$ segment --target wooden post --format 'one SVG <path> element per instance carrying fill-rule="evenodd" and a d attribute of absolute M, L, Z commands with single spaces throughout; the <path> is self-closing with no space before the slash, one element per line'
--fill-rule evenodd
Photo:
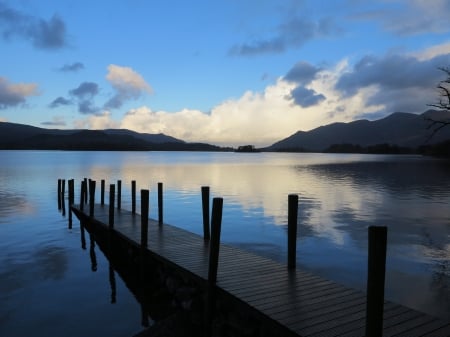
<path fill-rule="evenodd" d="M 120 211 L 121 207 L 121 180 L 118 180 L 117 183 L 117 207 Z"/>
<path fill-rule="evenodd" d="M 89 180 L 89 204 L 90 208 L 89 212 L 89 216 L 92 217 L 94 216 L 95 195 L 96 181 L 94 180 Z"/>
<path fill-rule="evenodd" d="M 290 194 L 288 197 L 288 269 L 292 270 L 296 268 L 296 250 L 297 236 L 298 200 L 298 195 Z"/>
<path fill-rule="evenodd" d="M 384 299 L 385 279 L 386 254 L 387 244 L 387 227 L 383 226 L 370 226 L 368 230 L 369 243 L 368 244 L 368 265 L 367 288 L 366 315 L 366 337 L 378 337 L 382 336 L 383 324 Z"/>
<path fill-rule="evenodd" d="M 69 193 L 69 229 L 72 229 L 72 214 L 71 207 L 74 203 L 74 179 L 72 179 L 68 181 Z"/>
<path fill-rule="evenodd" d="M 145 249 L 148 245 L 148 228 L 149 206 L 149 190 L 141 190 L 141 247 Z"/>
<path fill-rule="evenodd" d="M 135 214 L 136 212 L 136 182 L 134 179 L 131 183 L 131 185 L 132 191 L 131 189 L 132 195 L 132 214 Z"/>
<path fill-rule="evenodd" d="M 114 228 L 114 218 L 115 194 L 115 186 L 114 184 L 110 184 L 109 201 L 109 227 L 110 229 Z"/>
<path fill-rule="evenodd" d="M 62 179 L 61 192 L 61 196 L 62 210 L 62 214 L 64 217 L 66 212 L 65 207 L 65 179 Z"/>
<path fill-rule="evenodd" d="M 84 203 L 85 191 L 86 187 L 85 184 L 85 180 L 83 180 L 82 182 L 81 180 L 81 184 L 80 199 L 80 203 L 79 208 L 80 206 L 80 211 L 83 211 L 84 207 Z"/>
<path fill-rule="evenodd" d="M 58 179 L 57 195 L 58 199 L 58 210 L 61 210 L 62 206 L 61 205 L 61 179 Z"/>
<path fill-rule="evenodd" d="M 205 316 L 204 335 L 208 336 L 212 335 L 212 323 L 215 312 L 216 287 L 218 264 L 220 243 L 221 225 L 222 218 L 223 198 L 214 198 L 213 201 L 211 225 L 211 240 L 209 248 L 210 249 L 209 254 L 208 283 L 206 304 L 205 313 L 204 311 Z"/>
<path fill-rule="evenodd" d="M 101 205 L 104 205 L 105 188 L 105 181 L 103 178 L 101 181 Z"/>
<path fill-rule="evenodd" d="M 160 182 L 158 184 L 158 221 L 159 225 L 162 225 L 163 223 L 163 184 L 164 183 Z"/>
<path fill-rule="evenodd" d="M 85 189 L 84 190 L 84 203 L 87 204 L 88 200 L 88 179 L 86 178 L 84 178 Z"/>
<path fill-rule="evenodd" d="M 210 233 L 209 212 L 209 206 L 210 194 L 210 190 L 209 186 L 202 186 L 201 188 L 202 200 L 202 204 L 203 224 L 204 241 L 209 241 L 210 239 Z"/>

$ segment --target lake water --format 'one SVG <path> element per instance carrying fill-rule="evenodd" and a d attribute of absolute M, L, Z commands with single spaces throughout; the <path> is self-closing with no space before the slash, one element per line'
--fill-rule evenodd
<path fill-rule="evenodd" d="M 57 210 L 57 178 L 75 179 L 77 201 L 81 178 L 87 177 L 99 181 L 105 178 L 107 185 L 122 179 L 122 208 L 131 209 L 131 180 L 137 180 L 137 189 L 150 189 L 151 217 L 157 218 L 156 186 L 159 181 L 164 183 L 164 222 L 202 234 L 200 187 L 210 185 L 212 196 L 224 197 L 222 241 L 253 251 L 284 263 L 286 259 L 288 193 L 299 194 L 299 230 L 297 244 L 298 267 L 310 270 L 324 277 L 365 291 L 367 254 L 367 228 L 371 225 L 388 225 L 386 299 L 450 320 L 450 162 L 417 156 L 348 155 L 340 154 L 232 153 L 152 152 L 71 152 L 49 151 L 0 151 L 0 336 L 76 336 L 85 335 L 130 336 L 142 329 L 140 307 L 121 279 L 116 276 L 117 302 L 112 304 L 109 280 L 109 264 L 101 252 L 97 252 L 97 268 L 92 268 L 89 251 L 81 249 L 79 224 L 75 218 L 73 229 L 68 230 L 67 221 Z"/>

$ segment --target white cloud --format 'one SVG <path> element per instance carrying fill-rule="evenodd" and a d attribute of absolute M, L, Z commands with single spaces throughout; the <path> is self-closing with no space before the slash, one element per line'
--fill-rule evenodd
<path fill-rule="evenodd" d="M 119 123 L 115 121 L 111 118 L 111 113 L 108 111 L 103 111 L 101 114 L 91 115 L 87 118 L 74 121 L 75 128 L 82 129 L 95 129 L 97 130 L 113 128 L 119 128 Z"/>
<path fill-rule="evenodd" d="M 443 55 L 450 54 L 450 42 L 444 42 L 446 43 L 439 44 L 426 49 L 418 52 L 413 53 L 410 55 L 415 57 L 420 61 L 424 61 L 432 59 L 438 56 Z"/>
<path fill-rule="evenodd" d="M 114 96 L 105 104 L 105 108 L 110 109 L 115 108 L 119 108 L 123 105 L 125 101 L 138 98 L 145 93 L 152 94 L 153 90 L 150 85 L 146 82 L 142 76 L 129 67 L 124 67 L 112 64 L 108 66 L 108 73 L 106 78 L 114 88 L 115 92 Z"/>
<path fill-rule="evenodd" d="M 16 84 L 12 83 L 7 79 L 3 77 L 0 77 L 0 109 L 4 109 L 8 107 L 16 106 L 22 103 L 25 103 L 27 97 L 29 96 L 38 95 L 38 88 L 37 84 L 33 83 L 18 83 Z"/>

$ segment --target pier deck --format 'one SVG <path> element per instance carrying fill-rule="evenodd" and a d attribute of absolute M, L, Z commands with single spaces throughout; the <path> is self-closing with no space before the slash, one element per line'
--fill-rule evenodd
<path fill-rule="evenodd" d="M 268 319 L 285 328 L 294 335 L 303 336 L 365 336 L 366 295 L 362 292 L 348 288 L 305 271 L 297 270 L 288 270 L 286 266 L 274 261 L 222 243 L 220 247 L 217 287 L 260 313 Z M 159 225 L 157 221 L 150 219 L 148 229 L 148 250 L 170 265 L 206 282 L 208 278 L 209 246 L 200 236 L 167 224 Z M 450 336 L 450 323 L 423 313 L 386 301 L 384 307 L 383 336 L 427 336 L 446 337 Z M 141 219 L 139 215 L 126 210 L 115 209 L 113 229 L 139 246 L 141 238 Z M 108 227 L 109 205 L 94 205 L 95 221 Z M 79 219 L 89 219 L 88 214 L 73 206 L 72 209 Z"/>

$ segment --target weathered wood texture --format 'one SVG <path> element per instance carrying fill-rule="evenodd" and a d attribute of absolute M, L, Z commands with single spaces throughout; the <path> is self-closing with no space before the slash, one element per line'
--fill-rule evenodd
<path fill-rule="evenodd" d="M 253 308 L 266 318 L 300 336 L 351 336 L 360 337 L 365 335 L 366 296 L 363 292 L 345 287 L 302 270 L 289 270 L 286 266 L 274 261 L 228 245 L 221 244 L 217 277 L 217 288 Z M 205 281 L 206 287 L 208 278 L 209 246 L 201 236 L 167 224 L 160 226 L 157 220 L 149 219 L 147 249 L 167 263 L 185 273 Z M 445 321 L 385 300 L 383 319 L 383 336 L 450 336 L 450 322 Z M 115 210 L 114 219 L 114 229 L 128 239 L 140 246 L 141 234 L 141 216 L 125 210 Z M 95 220 L 107 226 L 109 218 L 108 206 L 95 205 Z M 79 208 L 74 207 L 74 212 L 80 217 Z"/>

